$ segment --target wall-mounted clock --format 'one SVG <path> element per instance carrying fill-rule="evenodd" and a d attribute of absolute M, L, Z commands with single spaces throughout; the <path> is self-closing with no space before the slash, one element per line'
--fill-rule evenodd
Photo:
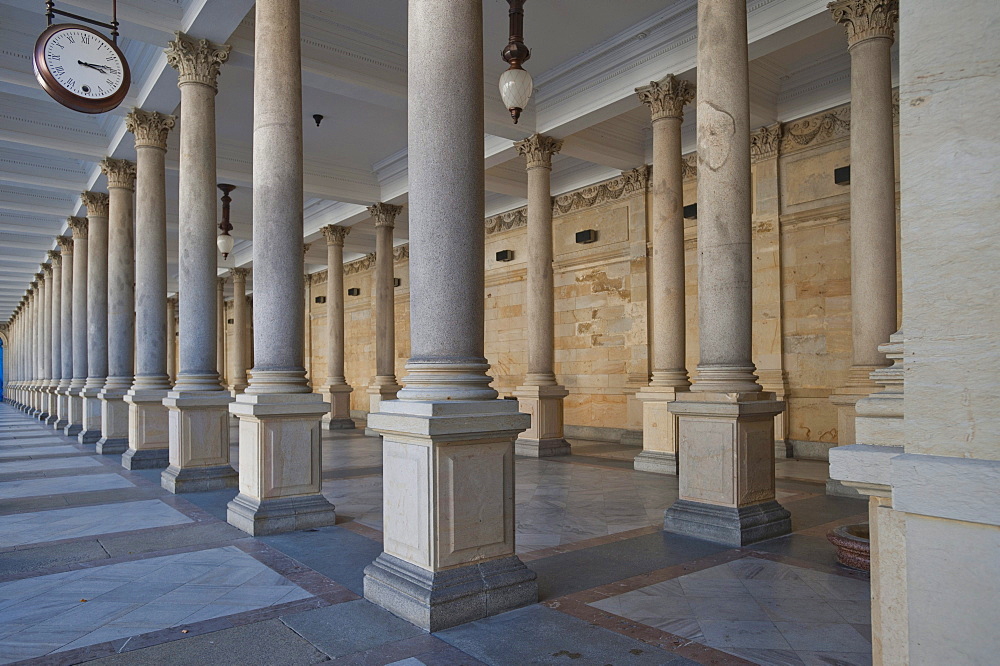
<path fill-rule="evenodd" d="M 78 24 L 56 24 L 49 27 L 40 35 L 35 45 L 33 61 L 35 75 L 43 89 L 54 99 L 68 108 L 85 113 L 102 113 L 116 108 L 124 99 L 130 87 L 131 79 L 127 60 L 116 44 L 99 32 Z"/>

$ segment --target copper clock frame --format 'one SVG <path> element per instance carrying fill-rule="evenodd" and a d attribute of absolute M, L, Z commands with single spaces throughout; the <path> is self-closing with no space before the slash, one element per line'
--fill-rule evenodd
<path fill-rule="evenodd" d="M 131 75 L 127 60 L 115 42 L 91 28 L 80 24 L 65 23 L 51 25 L 41 34 L 35 44 L 33 58 L 33 67 L 36 79 L 47 94 L 62 105 L 79 112 L 90 114 L 105 113 L 118 107 L 128 94 L 131 84 Z M 47 66 L 44 55 L 45 46 L 53 35 L 68 29 L 76 29 L 85 31 L 101 39 L 113 49 L 120 59 L 123 69 L 123 80 L 120 89 L 109 96 L 101 98 L 84 98 L 68 90 L 58 83 Z"/>

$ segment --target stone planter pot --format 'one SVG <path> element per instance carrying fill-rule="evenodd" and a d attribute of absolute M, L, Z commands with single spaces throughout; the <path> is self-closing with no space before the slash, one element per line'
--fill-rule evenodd
<path fill-rule="evenodd" d="M 865 571 L 870 571 L 870 540 L 868 523 L 859 523 L 861 524 L 848 525 L 837 528 L 827 534 L 827 538 L 837 549 L 837 558 L 839 563 L 849 568 Z"/>

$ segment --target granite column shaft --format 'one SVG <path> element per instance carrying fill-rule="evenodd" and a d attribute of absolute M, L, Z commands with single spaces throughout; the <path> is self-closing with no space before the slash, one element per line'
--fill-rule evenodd
<path fill-rule="evenodd" d="M 347 382 L 345 376 L 345 333 L 343 247 L 351 228 L 332 225 L 322 228 L 327 244 L 327 289 L 326 293 L 327 325 L 327 384 L 325 388 L 330 404 L 330 413 L 324 419 L 329 429 L 352 429 L 356 426 L 350 416 L 350 395 L 353 389 Z"/>
<path fill-rule="evenodd" d="M 66 436 L 77 437 L 83 428 L 84 410 L 84 399 L 80 396 L 88 378 L 88 302 L 89 280 L 89 220 L 85 217 L 71 217 L 68 222 L 72 232 L 74 246 L 72 320 L 72 377 L 67 390 L 69 401 L 69 421 L 63 432 Z"/>
<path fill-rule="evenodd" d="M 101 403 L 97 396 L 103 388 L 108 374 L 108 194 L 86 191 L 82 196 L 88 211 L 87 310 L 87 346 L 88 375 L 85 385 L 80 391 L 83 402 L 83 417 L 82 428 L 77 437 L 81 444 L 95 444 L 101 436 Z"/>

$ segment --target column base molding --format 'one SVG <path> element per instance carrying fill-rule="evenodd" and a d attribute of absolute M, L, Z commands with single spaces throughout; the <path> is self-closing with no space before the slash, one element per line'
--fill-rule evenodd
<path fill-rule="evenodd" d="M 48 414 L 44 421 L 45 424 L 54 427 L 58 420 L 58 396 L 56 392 L 56 386 L 51 386 L 46 388 L 43 397 L 45 401 Z"/>
<path fill-rule="evenodd" d="M 336 521 L 335 507 L 320 494 L 274 498 L 261 500 L 241 493 L 227 504 L 227 523 L 253 536 L 261 536 L 277 534 L 293 531 L 334 525 Z"/>
<path fill-rule="evenodd" d="M 676 476 L 678 475 L 678 461 L 676 453 L 663 451 L 643 450 L 634 460 L 634 470 Z"/>
<path fill-rule="evenodd" d="M 238 472 L 228 464 L 212 466 L 180 468 L 171 464 L 161 473 L 161 487 L 170 492 L 176 494 L 192 492 L 199 492 L 235 488 L 238 484 Z"/>
<path fill-rule="evenodd" d="M 79 443 L 87 445 L 95 444 L 102 437 L 101 426 L 101 402 L 99 398 L 101 387 L 85 387 L 78 392 L 82 403 L 82 423 L 78 438 Z M 99 379 L 96 381 L 104 381 Z"/>
<path fill-rule="evenodd" d="M 163 469 L 167 467 L 169 463 L 169 449 L 165 448 L 159 449 L 147 449 L 137 450 L 129 447 L 122 456 L 122 466 L 126 469 L 130 470 L 149 469 Z"/>
<path fill-rule="evenodd" d="M 730 507 L 679 499 L 665 512 L 664 531 L 706 540 L 733 547 L 741 547 L 791 533 L 790 513 L 774 500 L 742 507 Z"/>
<path fill-rule="evenodd" d="M 122 460 L 122 465 L 129 469 L 162 468 L 167 466 L 169 447 L 169 411 L 163 403 L 169 389 L 131 388 L 123 399 L 128 406 L 129 447 Z M 144 458 L 150 459 L 153 463 L 140 467 Z M 144 451 L 156 452 L 146 456 L 140 454 Z M 133 466 L 130 468 L 127 461 Z"/>
<path fill-rule="evenodd" d="M 397 399 L 398 392 L 402 387 L 396 382 L 395 378 L 385 378 L 375 377 L 367 389 L 367 393 L 369 396 L 369 414 L 374 414 L 381 411 L 381 402 Z M 379 436 L 377 432 L 366 426 L 365 431 L 365 435 L 370 436 Z"/>
<path fill-rule="evenodd" d="M 100 392 L 102 428 L 102 436 L 96 443 L 96 453 L 101 454 L 122 454 L 129 448 L 129 406 L 124 400 L 127 389 L 123 388 L 105 389 Z"/>
<path fill-rule="evenodd" d="M 518 386 L 512 394 L 518 399 L 518 410 L 531 416 L 531 426 L 519 435 L 515 443 L 515 454 L 532 457 L 548 457 L 571 454 L 571 445 L 564 439 L 563 399 L 570 393 L 561 385 L 533 386 Z"/>
<path fill-rule="evenodd" d="M 436 572 L 430 571 L 383 552 L 374 562 L 365 568 L 364 591 L 365 598 L 429 632 L 434 632 L 536 603 L 538 599 L 536 575 L 515 556 L 481 562 Z"/>

